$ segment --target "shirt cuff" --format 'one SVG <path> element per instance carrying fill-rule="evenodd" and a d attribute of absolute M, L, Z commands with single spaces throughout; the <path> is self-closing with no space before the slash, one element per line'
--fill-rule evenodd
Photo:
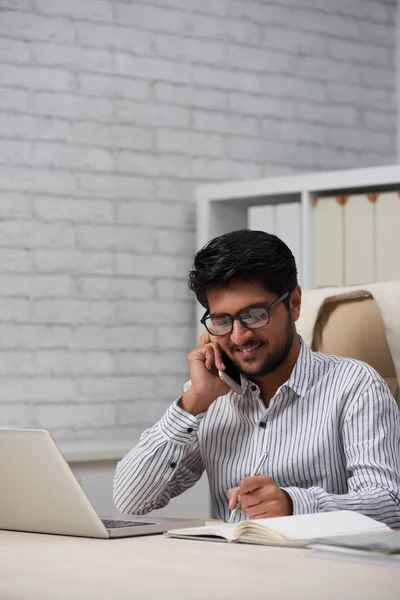
<path fill-rule="evenodd" d="M 195 416 L 183 410 L 178 404 L 180 397 L 167 410 L 159 422 L 161 432 L 170 441 L 180 444 L 185 444 L 196 439 L 198 428 L 206 413 L 202 412 Z"/>
<path fill-rule="evenodd" d="M 292 501 L 293 505 L 293 515 L 307 514 L 319 512 L 319 504 L 315 492 L 314 488 L 303 489 L 305 488 L 291 487 L 282 487 L 281 489 L 287 493 L 290 497 Z"/>

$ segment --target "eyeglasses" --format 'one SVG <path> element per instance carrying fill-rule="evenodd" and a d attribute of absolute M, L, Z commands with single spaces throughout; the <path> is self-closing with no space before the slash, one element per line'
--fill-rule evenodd
<path fill-rule="evenodd" d="M 289 296 L 288 290 L 269 305 L 259 304 L 243 309 L 234 315 L 225 314 L 223 313 L 210 315 L 208 309 L 200 321 L 211 335 L 218 336 L 226 335 L 232 332 L 234 320 L 239 320 L 242 325 L 249 329 L 256 329 L 264 327 L 270 323 L 270 311 Z"/>

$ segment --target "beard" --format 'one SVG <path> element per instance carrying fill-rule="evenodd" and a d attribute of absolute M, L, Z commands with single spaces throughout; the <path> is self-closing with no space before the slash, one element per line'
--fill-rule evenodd
<path fill-rule="evenodd" d="M 262 377 L 274 371 L 285 361 L 288 356 L 292 346 L 294 338 L 294 330 L 290 312 L 288 312 L 288 316 L 286 324 L 284 337 L 280 345 L 273 353 L 269 352 L 263 362 L 257 370 L 247 370 L 246 367 L 235 361 L 233 361 L 238 370 L 247 378 Z M 232 354 L 234 349 L 232 346 L 231 350 Z M 258 344 L 259 340 L 253 343 Z"/>

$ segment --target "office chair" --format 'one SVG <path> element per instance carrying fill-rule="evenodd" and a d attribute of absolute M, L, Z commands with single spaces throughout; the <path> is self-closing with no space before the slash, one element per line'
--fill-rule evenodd
<path fill-rule="evenodd" d="M 369 364 L 384 378 L 400 407 L 400 387 L 396 374 L 394 362 L 387 342 L 384 324 L 382 318 L 381 313 L 374 299 L 370 294 L 362 297 L 351 299 L 346 298 L 327 300 L 323 305 L 315 323 L 311 345 L 312 349 L 316 351 L 359 359 Z"/>

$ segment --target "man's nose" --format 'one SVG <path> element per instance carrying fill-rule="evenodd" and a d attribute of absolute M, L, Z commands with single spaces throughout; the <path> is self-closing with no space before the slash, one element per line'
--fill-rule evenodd
<path fill-rule="evenodd" d="M 234 344 L 239 346 L 244 344 L 252 337 L 253 333 L 251 330 L 243 326 L 241 322 L 236 318 L 233 323 L 233 329 L 231 335 L 231 342 Z"/>

